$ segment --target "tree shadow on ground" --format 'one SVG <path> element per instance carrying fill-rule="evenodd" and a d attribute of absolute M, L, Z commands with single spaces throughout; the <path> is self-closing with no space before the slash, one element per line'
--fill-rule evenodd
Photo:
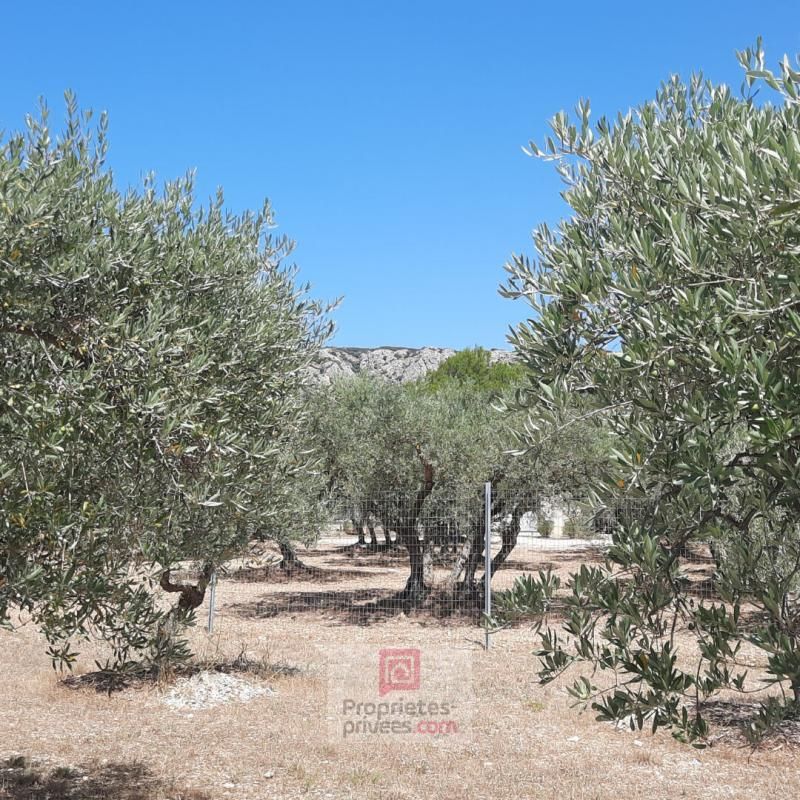
<path fill-rule="evenodd" d="M 343 568 L 366 568 L 371 570 L 378 567 L 394 568 L 408 564 L 408 553 L 404 550 L 394 550 L 379 554 L 365 554 L 359 553 L 346 555 L 330 556 L 324 559 L 326 565 L 339 569 Z M 359 574 L 382 574 L 374 572 L 362 572 Z"/>
<path fill-rule="evenodd" d="M 518 557 L 507 559 L 498 570 L 514 570 L 522 572 L 536 571 L 560 564 L 577 563 L 598 564 L 603 562 L 603 552 L 595 548 L 582 548 L 569 551 L 558 552 L 548 551 L 535 551 L 530 554 L 537 557 L 531 560 L 522 560 Z"/>
<path fill-rule="evenodd" d="M 686 588 L 686 593 L 702 600 L 717 601 L 721 601 L 720 596 L 715 584 L 713 577 L 700 573 L 691 573 Z"/>
<path fill-rule="evenodd" d="M 760 741 L 748 741 L 746 733 L 752 722 L 756 719 L 761 708 L 761 703 L 716 700 L 704 702 L 702 711 L 704 716 L 712 727 L 712 742 L 743 746 L 748 744 L 752 749 L 790 746 L 800 747 L 800 721 L 797 717 L 797 713 L 789 714 L 787 718 L 779 721 L 766 731 Z"/>
<path fill-rule="evenodd" d="M 386 589 L 357 589 L 352 591 L 286 592 L 270 594 L 257 601 L 228 605 L 226 610 L 242 618 L 249 619 L 270 618 L 284 615 L 317 613 L 347 624 L 367 625 L 402 615 L 413 616 L 416 621 L 423 622 L 430 621 L 439 624 L 449 621 L 455 624 L 473 624 L 480 619 L 481 610 L 473 598 L 458 599 L 445 592 L 433 592 L 421 603 L 408 597 L 401 591 Z"/>
<path fill-rule="evenodd" d="M 304 565 L 285 570 L 278 565 L 272 565 L 253 567 L 244 567 L 231 571 L 224 576 L 224 580 L 239 582 L 268 583 L 289 583 L 300 582 L 323 583 L 335 583 L 371 575 L 386 574 L 382 571 L 375 571 L 367 572 L 354 569 L 326 569 Z"/>
<path fill-rule="evenodd" d="M 121 673 L 107 670 L 97 670 L 78 675 L 68 675 L 60 682 L 66 687 L 74 690 L 89 689 L 108 694 L 136 686 L 141 686 L 149 684 L 168 683 L 178 677 L 190 677 L 200 672 L 217 672 L 227 674 L 245 674 L 268 680 L 278 677 L 294 677 L 303 673 L 300 668 L 283 661 L 272 661 L 265 658 L 252 657 L 244 648 L 236 657 L 193 661 L 183 664 L 174 665 L 167 674 L 148 668 L 137 669 L 135 664 L 130 670 Z"/>
<path fill-rule="evenodd" d="M 366 555 L 377 555 L 385 553 L 394 553 L 405 554 L 405 549 L 394 540 L 389 544 L 383 542 L 379 542 L 375 544 L 368 543 L 362 544 L 356 542 L 352 544 L 337 546 L 334 548 L 334 552 L 351 555 L 355 553 Z"/>
<path fill-rule="evenodd" d="M 124 763 L 87 763 L 72 767 L 50 767 L 19 756 L 0 761 L 0 800 L 111 800 L 210 800 L 210 796 L 198 791 L 181 789 L 158 778 L 144 765 L 138 762 Z"/>

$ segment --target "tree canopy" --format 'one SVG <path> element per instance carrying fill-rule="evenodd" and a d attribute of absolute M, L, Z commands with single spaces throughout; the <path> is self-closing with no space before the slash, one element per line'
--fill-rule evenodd
<path fill-rule="evenodd" d="M 205 207 L 196 202 L 190 177 L 166 185 L 162 192 L 149 177 L 141 190 L 117 191 L 105 162 L 107 143 L 105 116 L 95 127 L 69 95 L 65 130 L 54 138 L 45 113 L 3 140 L 0 155 L 0 624 L 12 625 L 18 611 L 33 618 L 48 636 L 54 661 L 70 663 L 72 640 L 94 633 L 110 642 L 117 667 L 144 653 L 155 659 L 181 647 L 167 632 L 170 621 L 191 617 L 214 567 L 254 537 L 281 535 L 288 507 L 298 515 L 295 486 L 316 480 L 305 442 L 301 391 L 302 371 L 330 330 L 323 306 L 309 299 L 286 260 L 293 243 L 271 233 L 273 214 L 268 203 L 258 212 L 234 216 L 225 211 L 221 192 Z M 172 571 L 187 560 L 199 563 L 199 578 L 177 582 Z M 167 609 L 159 598 L 160 588 L 180 595 L 176 609 Z"/>
<path fill-rule="evenodd" d="M 754 684 L 737 658 L 743 642 L 762 649 L 768 664 L 768 680 L 789 688 L 790 705 L 800 700 L 800 401 L 794 388 L 800 381 L 800 274 L 798 212 L 800 205 L 800 76 L 785 59 L 777 76 L 765 68 L 761 46 L 739 54 L 747 76 L 740 96 L 697 75 L 687 84 L 675 76 L 662 86 L 653 100 L 618 118 L 590 123 L 589 102 L 580 102 L 574 122 L 562 113 L 552 122 L 553 136 L 530 153 L 556 162 L 572 214 L 553 231 L 543 225 L 535 231 L 536 259 L 514 258 L 506 294 L 527 299 L 534 314 L 514 332 L 514 346 L 533 377 L 526 440 L 535 445 L 569 424 L 563 412 L 575 394 L 592 397 L 594 422 L 611 430 L 617 441 L 614 467 L 592 481 L 594 492 L 607 501 L 619 496 L 649 498 L 642 517 L 617 533 L 606 567 L 573 576 L 564 632 L 542 631 L 542 679 L 549 680 L 573 663 L 586 661 L 601 672 L 577 680 L 572 692 L 605 718 L 633 720 L 633 724 L 673 725 L 680 736 L 700 739 L 708 733 L 703 704 L 720 689 L 749 690 Z M 693 548 L 709 545 L 715 560 L 711 593 L 702 596 L 686 562 Z M 768 704 L 753 731 L 787 706 Z M 697 648 L 680 647 L 681 635 L 695 638 Z M 769 101 L 755 95 L 771 87 L 776 92 Z M 745 608 L 759 610 L 744 623 Z"/>
<path fill-rule="evenodd" d="M 503 401 L 511 402 L 522 381 L 517 380 L 500 393 L 457 365 L 481 363 L 478 374 L 484 377 L 489 354 L 466 350 L 466 357 L 453 356 L 456 366 L 448 379 L 397 385 L 366 374 L 337 381 L 314 392 L 311 402 L 314 439 L 322 453 L 322 466 L 332 492 L 361 535 L 365 527 L 383 527 L 387 546 L 404 546 L 410 554 L 410 575 L 405 595 L 411 604 L 424 602 L 433 588 L 431 572 L 424 569 L 435 552 L 453 564 L 448 588 L 476 598 L 475 574 L 484 546 L 483 486 L 489 480 L 494 485 L 494 515 L 504 527 L 505 545 L 497 565 L 508 556 L 515 543 L 522 514 L 536 512 L 542 499 L 557 495 L 581 495 L 586 480 L 607 458 L 609 440 L 580 421 L 536 454 L 536 460 L 515 456 L 515 425 L 521 412 L 503 407 Z"/>
<path fill-rule="evenodd" d="M 524 365 L 497 360 L 492 364 L 490 352 L 481 346 L 462 350 L 449 357 L 437 368 L 424 377 L 419 383 L 424 390 L 435 392 L 452 385 L 467 387 L 480 391 L 498 393 L 508 392 L 521 384 L 525 375 Z"/>

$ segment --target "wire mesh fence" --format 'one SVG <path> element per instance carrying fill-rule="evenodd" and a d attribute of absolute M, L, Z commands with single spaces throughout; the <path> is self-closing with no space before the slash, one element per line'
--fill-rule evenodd
<path fill-rule="evenodd" d="M 423 488 L 412 492 L 396 491 L 376 493 L 368 497 L 338 498 L 313 544 L 297 545 L 288 540 L 274 546 L 263 545 L 249 557 L 229 566 L 222 578 L 243 586 L 257 584 L 258 593 L 245 604 L 250 614 L 267 617 L 318 612 L 345 621 L 364 623 L 400 614 L 426 615 L 443 624 L 461 622 L 479 623 L 492 595 L 485 590 L 487 573 L 492 591 L 509 588 L 518 576 L 551 566 L 565 571 L 582 563 L 600 561 L 616 526 L 642 512 L 640 500 L 620 500 L 613 508 L 599 507 L 587 498 L 566 494 L 512 491 L 480 486 L 449 493 Z"/>

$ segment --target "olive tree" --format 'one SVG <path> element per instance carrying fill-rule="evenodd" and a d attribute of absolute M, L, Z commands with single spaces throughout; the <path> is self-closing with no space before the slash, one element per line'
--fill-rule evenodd
<path fill-rule="evenodd" d="M 366 375 L 339 380 L 317 391 L 312 401 L 315 434 L 332 493 L 338 496 L 364 542 L 363 527 L 370 529 L 372 548 L 404 547 L 409 553 L 409 576 L 403 595 L 411 605 L 421 605 L 441 590 L 477 605 L 484 589 L 477 575 L 484 561 L 485 523 L 482 488 L 487 480 L 494 486 L 492 516 L 502 531 L 502 547 L 492 558 L 497 569 L 508 558 L 516 543 L 523 515 L 537 512 L 540 498 L 566 489 L 579 493 L 589 464 L 603 459 L 607 451 L 585 436 L 586 428 L 577 424 L 570 432 L 580 435 L 580 445 L 567 433 L 549 445 L 533 467 L 532 460 L 514 456 L 514 423 L 520 412 L 503 408 L 503 401 L 511 402 L 514 389 L 521 385 L 521 376 L 486 375 L 483 356 L 467 352 L 468 358 L 454 356 L 455 363 L 415 383 L 400 386 Z M 433 560 L 447 565 L 447 578 L 434 585 Z M 375 528 L 382 527 L 386 542 L 378 546 Z M 497 385 L 504 385 L 505 393 L 496 392 Z"/>
<path fill-rule="evenodd" d="M 224 210 L 222 194 L 205 207 L 196 202 L 190 177 L 158 189 L 150 178 L 141 190 L 118 191 L 104 162 L 107 148 L 106 118 L 95 126 L 68 95 L 65 130 L 54 139 L 44 113 L 2 141 L 0 159 L 0 623 L 11 626 L 20 616 L 32 618 L 46 634 L 54 662 L 69 663 L 75 656 L 70 642 L 94 634 L 110 642 L 114 657 L 109 666 L 119 668 L 144 655 L 156 659 L 185 652 L 175 630 L 201 602 L 212 570 L 254 538 L 305 534 L 308 528 L 295 524 L 297 486 L 314 482 L 314 466 L 305 441 L 300 375 L 329 331 L 324 307 L 309 299 L 286 260 L 293 243 L 270 232 L 274 217 L 268 203 L 258 212 L 235 217 Z M 196 577 L 179 581 L 175 571 L 189 561 L 200 564 Z M 177 594 L 177 604 L 171 608 L 162 592 Z"/>
<path fill-rule="evenodd" d="M 404 593 L 412 603 L 424 602 L 432 587 L 431 559 L 434 542 L 434 519 L 444 523 L 444 506 L 458 497 L 474 496 L 490 460 L 501 455 L 500 441 L 489 421 L 494 412 L 487 403 L 476 403 L 471 395 L 455 389 L 435 394 L 368 376 L 341 379 L 319 391 L 314 401 L 316 442 L 325 455 L 323 462 L 333 492 L 338 496 L 359 531 L 365 526 L 383 528 L 387 546 L 403 546 L 409 553 L 409 579 Z"/>
<path fill-rule="evenodd" d="M 526 371 L 523 365 L 519 363 L 503 361 L 492 362 L 490 352 L 481 346 L 462 350 L 447 358 L 434 370 L 423 377 L 417 383 L 423 390 L 435 393 L 453 385 L 470 388 L 482 391 L 489 395 L 494 394 L 501 396 L 517 388 L 524 380 Z"/>
<path fill-rule="evenodd" d="M 576 120 L 559 113 L 545 145 L 530 152 L 557 165 L 572 214 L 553 231 L 542 225 L 535 234 L 536 259 L 516 257 L 510 265 L 506 294 L 527 299 L 535 313 L 512 334 L 515 348 L 535 379 L 526 403 L 532 408 L 524 438 L 536 446 L 569 424 L 562 412 L 574 395 L 591 397 L 590 419 L 616 436 L 614 465 L 593 480 L 593 491 L 606 503 L 622 496 L 649 498 L 642 517 L 621 527 L 603 568 L 584 568 L 570 579 L 566 621 L 561 631 L 541 628 L 541 678 L 547 682 L 576 662 L 587 662 L 593 673 L 577 680 L 571 692 L 605 718 L 673 727 L 678 736 L 702 740 L 708 732 L 704 706 L 720 690 L 750 691 L 771 683 L 782 690 L 751 726 L 751 734 L 800 702 L 800 396 L 800 258 L 800 75 L 785 58 L 777 76 L 765 68 L 761 46 L 738 55 L 747 75 L 740 95 L 695 75 L 688 84 L 675 77 L 663 84 L 653 100 L 615 119 L 591 124 L 588 101 L 578 104 Z M 713 594 L 703 596 L 687 568 L 686 557 L 695 543 L 709 543 L 714 556 Z M 749 675 L 739 652 L 743 642 L 762 650 L 764 671 L 758 681 Z M 543 579 L 531 594 L 530 612 L 547 610 L 557 586 Z M 755 87 L 776 92 L 769 101 L 756 96 Z"/>

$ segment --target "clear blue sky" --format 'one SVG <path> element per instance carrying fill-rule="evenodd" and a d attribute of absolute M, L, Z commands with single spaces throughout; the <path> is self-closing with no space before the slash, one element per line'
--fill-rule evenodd
<path fill-rule="evenodd" d="M 258 206 L 264 197 L 271 198 L 282 231 L 299 242 L 294 258 L 319 297 L 343 296 L 335 342 L 342 345 L 504 346 L 508 326 L 525 316 L 524 307 L 496 296 L 510 253 L 530 250 L 530 231 L 539 221 L 555 222 L 564 211 L 552 167 L 525 157 L 520 147 L 541 137 L 552 114 L 588 95 L 596 113 L 613 113 L 651 97 L 659 82 L 671 73 L 702 69 L 711 78 L 738 86 L 742 79 L 733 53 L 763 35 L 770 61 L 800 51 L 800 3 L 788 2 L 574 2 L 412 0 L 212 2 L 49 2 L 2 4 L 3 76 L 0 80 L 0 129 L 16 129 L 41 95 L 60 113 L 64 88 L 74 88 L 82 106 L 110 111 L 111 163 L 120 184 L 136 183 L 150 169 L 166 180 L 196 167 L 199 193 L 205 198 L 221 184 L 233 211 Z"/>

